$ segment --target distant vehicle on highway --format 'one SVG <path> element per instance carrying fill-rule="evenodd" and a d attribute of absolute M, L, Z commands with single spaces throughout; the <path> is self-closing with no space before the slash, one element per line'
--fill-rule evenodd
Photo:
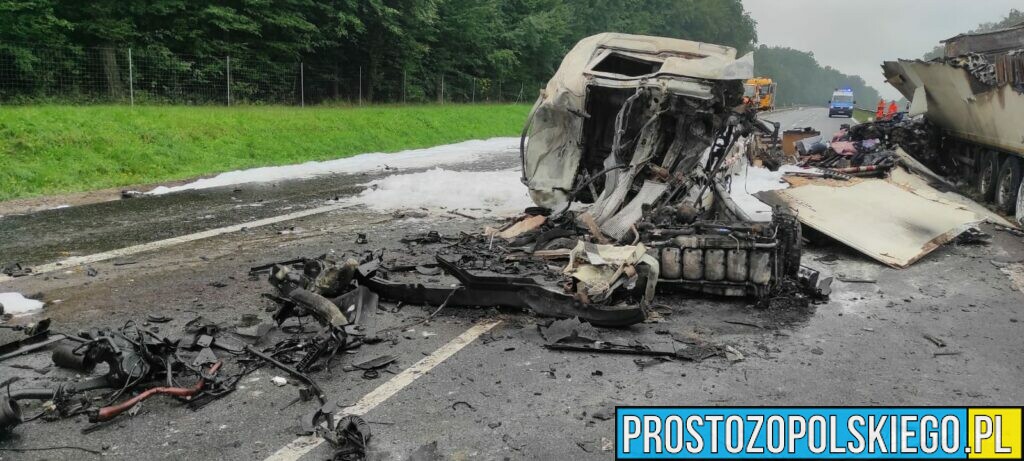
<path fill-rule="evenodd" d="M 854 110 L 854 106 L 856 103 L 852 89 L 848 88 L 835 90 L 828 105 L 830 118 L 837 115 L 844 116 L 851 118 Z"/>
<path fill-rule="evenodd" d="M 771 111 L 775 109 L 775 96 L 777 85 L 770 77 L 756 77 L 746 81 L 744 85 L 744 103 L 758 111 Z"/>

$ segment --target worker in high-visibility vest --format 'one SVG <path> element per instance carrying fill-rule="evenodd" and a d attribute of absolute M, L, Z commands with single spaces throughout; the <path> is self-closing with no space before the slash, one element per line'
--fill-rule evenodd
<path fill-rule="evenodd" d="M 889 106 L 888 113 L 886 117 L 887 120 L 891 120 L 895 116 L 899 109 L 897 104 L 895 100 L 893 100 Z"/>
<path fill-rule="evenodd" d="M 885 103 L 884 99 L 881 99 L 878 104 L 876 112 L 876 117 L 874 118 L 878 121 L 879 121 L 883 120 L 885 115 Z"/>

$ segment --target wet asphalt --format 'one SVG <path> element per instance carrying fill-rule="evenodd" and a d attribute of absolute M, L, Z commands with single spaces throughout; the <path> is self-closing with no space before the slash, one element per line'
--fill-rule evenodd
<path fill-rule="evenodd" d="M 342 201 L 364 190 L 366 183 L 388 175 L 415 172 L 423 169 L 400 170 L 389 166 L 389 170 L 350 175 L 334 174 L 282 182 L 250 183 L 227 187 L 195 190 L 41 211 L 34 213 L 0 217 L 0 265 L 18 263 L 29 266 L 52 262 L 72 256 L 87 255 L 287 214 Z M 463 171 L 475 171 L 512 168 L 516 163 L 515 157 L 502 153 L 486 160 L 446 166 Z"/>
<path fill-rule="evenodd" d="M 366 346 L 341 360 L 352 363 L 387 353 L 399 357 L 392 369 L 373 381 L 338 369 L 313 376 L 339 402 L 352 403 L 480 321 L 500 324 L 369 412 L 371 459 L 404 459 L 417 448 L 436 442 L 441 459 L 612 459 L 613 421 L 607 417 L 616 405 L 1018 405 L 1024 400 L 1022 288 L 1009 275 L 1024 262 L 1024 239 L 986 226 L 993 239 L 991 245 L 946 245 L 904 271 L 886 268 L 836 243 L 816 243 L 805 253 L 804 264 L 838 277 L 831 300 L 807 313 L 780 317 L 737 300 L 676 296 L 660 298 L 668 307 L 649 323 L 600 332 L 606 340 L 642 341 L 652 347 L 685 348 L 698 341 L 732 346 L 744 356 L 739 362 L 716 357 L 699 362 L 635 362 L 636 357 L 547 351 L 537 325 L 547 322 L 528 313 L 487 309 L 445 309 L 434 320 L 398 335 L 395 342 Z M 490 222 L 445 215 L 413 219 L 348 208 L 131 257 L 133 264 L 95 263 L 92 277 L 79 269 L 0 282 L 0 290 L 35 294 L 48 303 L 43 312 L 60 331 L 118 325 L 157 313 L 173 318 L 159 330 L 173 336 L 198 314 L 231 330 L 247 313 L 268 320 L 265 280 L 247 275 L 250 266 L 298 257 L 386 248 L 386 256 L 407 262 L 430 261 L 432 248 L 399 244 L 400 237 L 434 229 L 446 235 L 478 231 Z M 193 413 L 169 398 L 146 401 L 134 417 L 123 417 L 86 435 L 84 418 L 26 423 L 0 444 L 0 450 L 75 446 L 103 452 L 102 456 L 79 451 L 0 452 L 0 459 L 263 459 L 295 438 L 298 417 L 315 408 L 313 402 L 295 402 L 297 386 L 275 387 L 269 379 L 281 373 L 265 367 L 244 380 L 236 392 Z M 339 195 L 355 193 L 367 178 L 336 177 L 107 203 L 88 210 L 62 209 L 21 217 L 17 229 L 0 218 L 0 232 L 20 238 L 18 246 L 3 242 L 3 255 L 16 250 L 28 261 L 49 262 L 67 253 L 98 251 L 287 212 L 283 207 L 314 207 Z M 50 367 L 48 354 L 35 354 L 0 364 L 0 377 L 19 376 L 25 388 L 74 377 Z M 432 311 L 416 306 L 381 305 L 368 328 L 379 329 L 414 321 Z M 826 134 L 846 120 L 824 118 L 824 109 L 773 113 L 782 122 L 818 124 Z M 60 239 L 33 247 L 45 228 L 57 231 Z M 329 452 L 323 445 L 301 460 L 327 459 Z M 493 169 L 506 169 L 515 158 L 496 160 Z M 183 221 L 212 214 L 218 222 Z M 368 234 L 369 244 L 355 244 L 356 233 Z M 943 339 L 945 347 L 935 346 L 925 335 Z M 0 343 L 15 338 L 0 329 Z M 303 229 L 300 233 L 280 233 L 291 226 Z M 19 325 L 39 317 L 14 318 Z M 39 405 L 31 405 L 25 413 L 37 414 Z"/>

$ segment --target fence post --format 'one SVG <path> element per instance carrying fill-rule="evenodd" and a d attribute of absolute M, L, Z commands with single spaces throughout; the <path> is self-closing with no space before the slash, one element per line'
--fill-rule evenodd
<path fill-rule="evenodd" d="M 304 63 L 300 61 L 300 107 L 304 107 Z"/>
<path fill-rule="evenodd" d="M 440 103 L 443 105 L 445 102 L 444 92 L 445 88 L 444 75 L 442 72 L 441 76 L 441 80 L 440 99 Z"/>
<path fill-rule="evenodd" d="M 472 78 L 471 103 L 475 104 L 475 90 L 476 78 L 474 77 L 470 77 Z"/>
<path fill-rule="evenodd" d="M 129 46 L 128 51 L 129 78 L 130 94 L 130 106 L 133 107 L 134 105 L 134 96 L 133 73 L 132 50 Z"/>
<path fill-rule="evenodd" d="M 359 70 L 359 78 L 358 83 L 359 87 L 358 92 L 358 103 L 361 107 L 362 103 L 362 68 L 360 65 Z"/>
<path fill-rule="evenodd" d="M 402 101 L 404 105 L 407 101 L 407 70 L 403 68 L 403 96 Z"/>
<path fill-rule="evenodd" d="M 231 104 L 231 67 L 230 56 L 226 56 L 226 85 L 227 105 L 230 106 Z"/>

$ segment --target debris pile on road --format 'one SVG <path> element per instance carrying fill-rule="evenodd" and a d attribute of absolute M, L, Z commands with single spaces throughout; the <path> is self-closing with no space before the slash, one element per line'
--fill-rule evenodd
<path fill-rule="evenodd" d="M 829 144 L 822 144 L 819 138 L 812 139 L 810 145 L 798 141 L 795 148 L 800 154 L 797 164 L 802 167 L 814 167 L 815 171 L 805 172 L 789 172 L 791 176 L 817 177 L 840 180 L 848 180 L 852 177 L 885 177 L 897 164 L 897 155 L 894 149 L 887 145 L 877 131 L 862 129 L 863 125 L 850 126 L 845 124 L 834 136 Z M 886 121 L 881 123 L 892 125 L 896 122 Z"/>
<path fill-rule="evenodd" d="M 289 273 L 288 266 L 276 265 L 269 267 L 270 281 L 280 294 L 267 296 L 279 304 L 272 317 L 277 325 L 259 323 L 257 317 L 247 318 L 246 325 L 230 331 L 199 316 L 186 323 L 180 337 L 162 335 L 158 326 L 173 319 L 150 315 L 144 325 L 129 322 L 119 328 L 84 331 L 76 334 L 61 334 L 51 331 L 49 320 L 6 328 L 23 332 L 26 337 L 0 346 L 0 361 L 41 351 L 55 345 L 51 357 L 53 366 L 80 374 L 81 378 L 69 381 L 57 378 L 52 387 L 9 388 L 18 378 L 2 382 L 6 394 L 0 399 L 0 433 L 9 432 L 23 422 L 39 418 L 47 420 L 85 415 L 93 425 L 83 431 L 94 431 L 122 414 L 136 412 L 143 401 L 159 395 L 170 396 L 183 402 L 189 409 L 196 410 L 234 391 L 243 377 L 268 364 L 300 383 L 298 400 L 319 400 L 318 409 L 303 421 L 316 421 L 307 432 L 313 433 L 331 403 L 309 373 L 328 369 L 337 354 L 371 342 L 360 325 L 364 310 L 376 310 L 376 297 L 363 286 L 349 291 L 345 277 L 354 275 L 354 267 L 343 264 L 328 267 L 319 260 L 312 260 L 304 273 Z M 339 452 L 352 454 L 364 450 L 369 434 L 364 422 L 358 429 L 333 424 L 333 417 L 323 421 L 340 445 Z M 385 356 L 352 368 L 364 370 L 364 379 L 395 362 L 395 357 Z M 25 417 L 23 401 L 43 401 L 35 416 Z M 302 320 L 307 317 L 315 319 L 320 328 L 310 329 Z M 286 378 L 275 377 L 272 382 L 288 383 Z M 329 300 L 332 293 L 342 293 Z M 344 456 L 336 459 L 359 459 Z"/>
<path fill-rule="evenodd" d="M 742 79 L 753 71 L 749 56 L 737 60 L 735 49 L 674 39 L 603 33 L 583 40 L 570 52 L 537 101 L 524 128 L 521 150 L 523 181 L 538 206 L 500 227 L 446 241 L 437 235 L 404 240 L 408 244 L 437 245 L 433 261 L 408 263 L 376 251 L 333 262 L 327 256 L 276 269 L 270 280 L 280 289 L 282 308 L 327 317 L 332 296 L 353 296 L 354 290 L 366 290 L 388 301 L 444 307 L 492 306 L 524 309 L 549 318 L 578 318 L 598 326 L 625 326 L 644 321 L 656 295 L 681 291 L 751 298 L 766 306 L 774 295 L 810 301 L 828 293 L 800 274 L 815 272 L 800 266 L 802 241 L 799 221 L 780 207 L 764 222 L 751 222 L 731 198 L 729 166 L 756 158 L 780 159 L 779 127 L 760 120 L 742 104 Z"/>
<path fill-rule="evenodd" d="M 809 153 L 801 156 L 797 169 L 786 169 L 782 177 L 787 186 L 777 190 L 765 190 L 753 194 L 767 204 L 787 207 L 796 211 L 802 223 L 879 261 L 896 268 L 906 267 L 942 245 L 973 229 L 983 221 L 1004 225 L 1012 225 L 1001 216 L 954 192 L 956 188 L 930 169 L 925 162 L 943 167 L 935 153 L 939 134 L 921 117 L 911 118 L 902 113 L 890 120 L 841 127 L 828 144 L 799 147 L 808 140 L 797 141 L 797 151 Z"/>

